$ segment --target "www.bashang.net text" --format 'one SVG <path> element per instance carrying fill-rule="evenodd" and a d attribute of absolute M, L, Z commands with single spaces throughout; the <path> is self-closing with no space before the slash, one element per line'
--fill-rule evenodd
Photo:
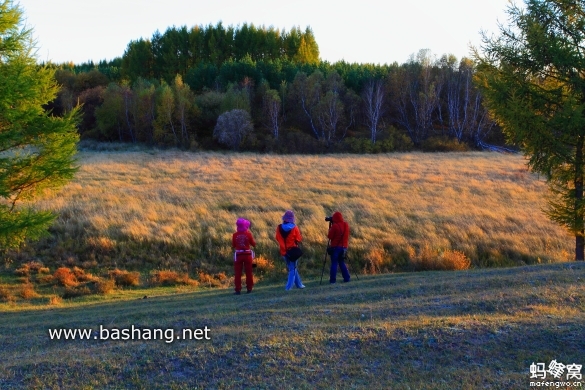
<path fill-rule="evenodd" d="M 210 331 L 209 327 L 191 329 L 187 328 L 177 331 L 171 328 L 164 329 L 156 328 L 140 328 L 133 325 L 129 328 L 106 328 L 100 325 L 99 329 L 89 328 L 84 328 L 68 329 L 64 328 L 58 329 L 48 329 L 49 338 L 52 340 L 98 340 L 102 341 L 107 340 L 163 340 L 167 343 L 183 340 L 211 340 Z"/>

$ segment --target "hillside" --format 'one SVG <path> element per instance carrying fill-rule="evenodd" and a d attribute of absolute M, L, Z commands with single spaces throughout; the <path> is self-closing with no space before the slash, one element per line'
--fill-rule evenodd
<path fill-rule="evenodd" d="M 131 152 L 84 152 L 79 155 L 80 169 L 74 181 L 58 193 L 50 194 L 37 206 L 57 212 L 59 217 L 51 231 L 52 238 L 31 246 L 17 256 L 21 261 L 40 260 L 52 269 L 58 265 L 76 266 L 95 272 L 98 266 L 139 270 L 168 269 L 185 272 L 202 271 L 211 274 L 231 271 L 231 239 L 237 217 L 252 220 L 252 230 L 258 243 L 257 252 L 271 265 L 279 258 L 273 235 L 285 209 L 294 209 L 304 238 L 305 266 L 319 272 L 326 243 L 327 224 L 323 218 L 338 209 L 351 224 L 351 255 L 356 267 L 369 273 L 412 269 L 415 262 L 456 250 L 465 254 L 476 268 L 569 260 L 573 258 L 574 238 L 544 215 L 546 184 L 536 176 L 527 172 L 523 156 L 492 153 L 403 153 L 379 155 L 277 156 L 273 155 L 201 153 L 147 150 Z"/>
<path fill-rule="evenodd" d="M 229 290 L 213 289 L 181 294 L 174 289 L 128 291 L 107 299 L 99 298 L 68 302 L 53 308 L 25 309 L 13 308 L 0 315 L 0 389 L 32 388 L 53 389 L 77 388 L 94 389 L 144 388 L 153 389 L 329 388 L 382 389 L 517 389 L 530 387 L 530 364 L 540 362 L 548 365 L 554 359 L 565 364 L 583 364 L 585 353 L 584 329 L 585 315 L 585 263 L 559 263 L 503 269 L 362 276 L 350 284 L 320 285 L 318 279 L 306 280 L 307 288 L 286 293 L 282 284 L 260 283 L 253 294 L 234 297 Z M 208 328 L 209 340 L 177 340 L 169 344 L 163 340 L 110 340 L 58 341 L 49 339 L 48 328 L 92 328 L 96 337 L 100 328 L 172 328 L 178 336 L 183 329 Z"/>

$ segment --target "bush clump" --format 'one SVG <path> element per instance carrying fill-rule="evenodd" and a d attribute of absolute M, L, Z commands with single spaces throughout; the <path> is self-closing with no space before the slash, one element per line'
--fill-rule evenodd
<path fill-rule="evenodd" d="M 468 145 L 455 139 L 450 138 L 446 137 L 431 137 L 424 141 L 421 146 L 422 150 L 426 152 L 458 152 L 469 151 L 470 149 Z"/>
<path fill-rule="evenodd" d="M 174 271 L 166 270 L 159 270 L 153 271 L 151 273 L 150 283 L 155 286 L 168 286 L 189 285 L 194 286 L 198 284 L 197 281 L 190 278 L 189 275 L 182 273 L 180 274 Z"/>
<path fill-rule="evenodd" d="M 433 250 L 427 246 L 425 246 L 417 253 L 411 250 L 410 266 L 416 271 L 443 270 L 462 270 L 469 269 L 471 265 L 471 261 L 463 252 L 455 250 L 446 250 L 441 253 Z"/>
<path fill-rule="evenodd" d="M 127 271 L 123 270 L 115 269 L 108 272 L 109 277 L 114 281 L 117 286 L 122 287 L 134 287 L 140 285 L 140 273 L 136 271 L 132 272 Z"/>
<path fill-rule="evenodd" d="M 53 274 L 53 280 L 59 285 L 68 288 L 74 287 L 78 285 L 78 281 L 74 273 L 70 268 L 64 267 L 59 267 Z"/>

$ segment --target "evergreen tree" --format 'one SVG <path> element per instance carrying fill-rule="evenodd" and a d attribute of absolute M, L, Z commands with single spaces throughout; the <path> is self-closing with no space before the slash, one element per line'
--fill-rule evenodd
<path fill-rule="evenodd" d="M 74 109 L 68 112 L 61 118 L 49 116 L 42 107 L 55 98 L 58 91 L 58 86 L 54 78 L 54 70 L 44 66 L 38 66 L 32 53 L 34 48 L 31 38 L 31 30 L 23 30 L 23 12 L 10 0 L 2 0 L 0 4 L 0 198 L 0 248 L 16 247 L 27 239 L 36 239 L 43 235 L 54 218 L 52 213 L 23 207 L 21 202 L 32 199 L 46 189 L 56 189 L 72 178 L 75 172 L 74 159 L 78 137 L 75 125 L 77 120 L 78 110 Z"/>
<path fill-rule="evenodd" d="M 319 49 L 312 31 L 308 26 L 305 31 L 301 36 L 298 48 L 293 58 L 296 62 L 310 64 L 317 64 L 320 62 L 319 55 Z"/>
<path fill-rule="evenodd" d="M 150 41 L 141 39 L 137 41 L 131 41 L 128 45 L 122 59 L 121 68 L 122 76 L 133 82 L 139 78 L 149 78 L 153 77 L 154 57 L 152 44 Z"/>
<path fill-rule="evenodd" d="M 584 198 L 585 160 L 585 47 L 585 0 L 526 0 L 526 8 L 510 5 L 508 12 L 511 23 L 509 27 L 502 26 L 500 36 L 493 38 L 484 37 L 483 55 L 475 53 L 478 64 L 477 80 L 485 95 L 487 105 L 509 139 L 521 147 L 528 158 L 529 167 L 547 178 L 551 193 L 547 212 L 552 219 L 568 228 L 576 237 L 575 256 L 577 260 L 584 260 L 585 238 L 585 202 Z"/>

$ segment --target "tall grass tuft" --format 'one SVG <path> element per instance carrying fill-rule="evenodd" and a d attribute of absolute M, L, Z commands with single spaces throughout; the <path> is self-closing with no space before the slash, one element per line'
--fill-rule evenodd
<path fill-rule="evenodd" d="M 175 286 L 186 285 L 195 286 L 199 283 L 197 281 L 190 278 L 187 274 L 183 273 L 179 273 L 174 271 L 168 270 L 158 270 L 151 272 L 151 276 L 150 283 L 154 286 Z"/>
<path fill-rule="evenodd" d="M 39 295 L 35 290 L 34 286 L 32 283 L 28 283 L 21 286 L 19 294 L 21 298 L 27 300 L 38 297 Z"/>
<path fill-rule="evenodd" d="M 14 298 L 9 288 L 5 286 L 0 286 L 0 301 L 7 302 L 14 300 Z"/>
<path fill-rule="evenodd" d="M 470 268 L 471 262 L 470 260 L 463 252 L 455 250 L 446 250 L 441 253 L 432 249 L 427 245 L 422 248 L 420 252 L 416 254 L 412 251 L 412 256 L 410 260 L 411 267 L 416 271 L 439 270 L 465 270 Z"/>
<path fill-rule="evenodd" d="M 78 281 L 74 273 L 70 268 L 64 267 L 59 267 L 53 274 L 53 280 L 60 285 L 64 287 L 69 288 L 74 287 L 78 285 Z"/>
<path fill-rule="evenodd" d="M 115 284 L 120 287 L 134 287 L 140 285 L 140 273 L 136 271 L 131 272 L 124 270 L 115 269 L 108 272 L 109 277 L 114 280 Z"/>

